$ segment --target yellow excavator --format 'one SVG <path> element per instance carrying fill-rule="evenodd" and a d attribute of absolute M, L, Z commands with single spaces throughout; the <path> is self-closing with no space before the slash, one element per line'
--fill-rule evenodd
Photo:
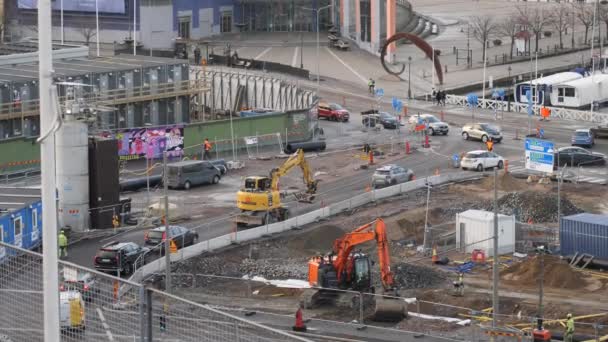
<path fill-rule="evenodd" d="M 269 176 L 250 176 L 245 179 L 244 187 L 237 194 L 237 207 L 242 211 L 235 219 L 238 228 L 243 228 L 253 226 L 257 226 L 286 220 L 289 216 L 289 210 L 281 202 L 282 195 L 279 190 L 279 179 L 290 171 L 294 167 L 299 166 L 302 170 L 304 182 L 308 188 L 305 192 L 294 193 L 294 197 L 300 202 L 310 203 L 314 199 L 317 188 L 317 181 L 313 177 L 311 169 L 305 158 L 303 149 L 299 149 L 286 160 L 280 167 L 272 169 Z"/>

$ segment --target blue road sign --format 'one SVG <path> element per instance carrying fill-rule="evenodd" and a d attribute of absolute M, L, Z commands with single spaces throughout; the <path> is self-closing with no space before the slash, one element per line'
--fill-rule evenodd
<path fill-rule="evenodd" d="M 496 91 L 498 92 L 498 96 L 501 100 L 505 100 L 504 99 L 506 95 L 506 93 L 504 89 L 503 88 L 500 88 Z"/>
<path fill-rule="evenodd" d="M 472 107 L 472 106 L 476 106 L 478 102 L 478 97 L 476 94 L 472 93 L 469 93 L 466 98 L 468 105 Z"/>
<path fill-rule="evenodd" d="M 525 141 L 525 167 L 527 169 L 549 173 L 553 172 L 554 156 L 554 143 L 550 141 L 538 139 L 528 138 Z"/>
<path fill-rule="evenodd" d="M 377 90 L 376 88 L 376 96 L 380 97 L 383 96 L 384 96 L 384 90 L 382 88 L 378 88 Z"/>
<path fill-rule="evenodd" d="M 399 112 L 402 110 L 403 103 L 402 102 L 402 101 L 394 97 L 392 99 L 392 106 L 394 111 Z"/>
<path fill-rule="evenodd" d="M 544 137 L 544 131 L 545 133 L 544 129 L 541 128 L 539 131 L 539 135 L 540 139 L 543 139 Z"/>
<path fill-rule="evenodd" d="M 454 161 L 458 161 L 459 159 L 459 155 L 457 154 L 453 154 L 452 159 Z"/>

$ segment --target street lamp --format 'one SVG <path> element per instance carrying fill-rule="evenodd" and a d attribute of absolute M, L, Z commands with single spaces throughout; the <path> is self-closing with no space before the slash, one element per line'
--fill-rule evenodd
<path fill-rule="evenodd" d="M 411 89 L 411 65 L 412 57 L 410 56 L 408 56 L 408 100 L 412 98 Z"/>
<path fill-rule="evenodd" d="M 303 69 L 303 34 L 299 35 L 301 36 L 301 43 L 300 56 L 301 64 L 300 68 Z"/>
<path fill-rule="evenodd" d="M 512 67 L 510 66 L 508 66 L 508 80 L 511 80 L 512 82 L 510 83 L 513 83 L 513 81 L 511 79 L 511 75 Z"/>
<path fill-rule="evenodd" d="M 320 11 L 334 6 L 331 4 L 316 9 L 304 7 L 301 7 L 302 9 L 316 11 L 316 38 L 317 42 L 316 51 L 317 66 L 316 70 L 317 76 L 317 86 L 316 88 L 317 96 L 319 96 L 320 86 L 320 68 L 319 51 L 320 47 L 319 28 L 319 19 Z"/>

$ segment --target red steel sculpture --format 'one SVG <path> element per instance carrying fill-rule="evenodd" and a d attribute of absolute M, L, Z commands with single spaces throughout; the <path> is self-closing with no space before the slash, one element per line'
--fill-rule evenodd
<path fill-rule="evenodd" d="M 433 58 L 432 54 L 435 53 L 434 61 L 434 65 L 439 83 L 443 85 L 443 74 L 439 57 L 439 50 L 433 50 L 432 46 L 425 41 L 425 40 L 414 34 L 408 33 L 397 33 L 386 41 L 382 48 L 380 57 L 383 68 L 390 74 L 398 76 L 404 72 L 405 68 L 405 63 L 399 63 L 397 64 L 400 68 L 397 72 L 390 69 L 385 60 L 387 49 L 390 44 L 402 39 L 406 39 L 410 41 L 425 53 L 428 58 L 432 60 Z"/>

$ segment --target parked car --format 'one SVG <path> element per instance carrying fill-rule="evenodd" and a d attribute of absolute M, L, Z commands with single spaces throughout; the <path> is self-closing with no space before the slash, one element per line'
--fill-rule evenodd
<path fill-rule="evenodd" d="M 335 103 L 320 103 L 318 106 L 318 118 L 326 118 L 327 120 L 334 121 L 348 122 L 350 117 L 349 111 L 344 108 L 340 105 Z"/>
<path fill-rule="evenodd" d="M 447 123 L 443 122 L 433 115 L 431 114 L 417 114 L 409 118 L 408 123 L 411 125 L 426 123 L 428 124 L 427 134 L 430 135 L 440 134 L 447 135 L 449 131 L 449 126 Z"/>
<path fill-rule="evenodd" d="M 574 146 L 585 146 L 589 148 L 593 147 L 595 145 L 594 136 L 590 129 L 577 129 L 574 133 L 571 139 L 571 145 Z"/>
<path fill-rule="evenodd" d="M 221 171 L 215 165 L 208 161 L 191 160 L 187 160 L 169 164 L 167 167 L 168 171 L 168 188 L 181 188 L 187 190 L 189 190 L 192 186 L 204 184 L 218 184 L 221 178 Z"/>
<path fill-rule="evenodd" d="M 597 165 L 606 165 L 606 155 L 596 152 L 592 152 L 583 148 L 579 147 L 563 147 L 558 149 L 554 156 L 554 169 L 556 169 L 558 165 L 561 166 L 567 165 L 572 166 L 578 166 L 582 165 L 586 166 Z"/>
<path fill-rule="evenodd" d="M 76 278 L 72 279 L 65 279 L 65 276 L 60 286 L 60 291 L 77 291 L 81 293 L 84 301 L 88 302 L 92 302 L 96 298 L 100 296 L 101 290 L 97 281 L 96 277 L 92 274 L 88 272 L 79 272 L 76 269 L 75 272 Z"/>
<path fill-rule="evenodd" d="M 385 112 L 378 112 L 374 110 L 370 110 L 372 111 L 362 112 L 363 117 L 362 122 L 364 126 L 369 128 L 376 127 L 376 125 L 380 125 L 387 129 L 397 129 L 400 125 L 399 120 L 394 116 L 389 113 Z"/>
<path fill-rule="evenodd" d="M 593 134 L 594 138 L 608 138 L 608 126 L 604 126 L 600 125 L 597 127 L 595 127 L 590 129 L 592 134 Z"/>
<path fill-rule="evenodd" d="M 491 138 L 494 142 L 499 143 L 502 141 L 503 137 L 501 133 L 500 128 L 494 125 L 487 123 L 471 123 L 463 126 L 462 131 L 462 136 L 464 140 L 475 139 L 480 140 L 485 143 Z"/>
<path fill-rule="evenodd" d="M 148 248 L 142 247 L 132 242 L 121 242 L 115 241 L 104 245 L 97 253 L 94 259 L 94 265 L 97 270 L 113 274 L 127 275 L 132 274 L 136 267 L 139 267 L 145 263 L 145 255 L 149 252 Z"/>
<path fill-rule="evenodd" d="M 497 167 L 498 169 L 502 169 L 504 166 L 504 158 L 500 156 L 495 153 L 482 150 L 478 150 L 474 151 L 471 151 L 465 154 L 461 161 L 461 166 L 463 170 L 472 169 L 470 170 L 482 171 L 491 168 Z"/>
<path fill-rule="evenodd" d="M 198 241 L 199 236 L 197 232 L 181 226 L 169 226 L 170 237 L 175 243 L 177 248 L 180 249 L 184 247 L 192 245 Z M 144 242 L 146 246 L 151 246 L 150 249 L 157 250 L 162 253 L 164 247 L 161 243 L 165 241 L 166 237 L 165 231 L 165 227 L 157 227 L 146 232 L 144 238 Z"/>
<path fill-rule="evenodd" d="M 377 169 L 372 176 L 372 187 L 376 188 L 393 185 L 410 181 L 414 178 L 414 174 L 412 170 L 392 164 L 391 165 L 387 165 Z"/>

